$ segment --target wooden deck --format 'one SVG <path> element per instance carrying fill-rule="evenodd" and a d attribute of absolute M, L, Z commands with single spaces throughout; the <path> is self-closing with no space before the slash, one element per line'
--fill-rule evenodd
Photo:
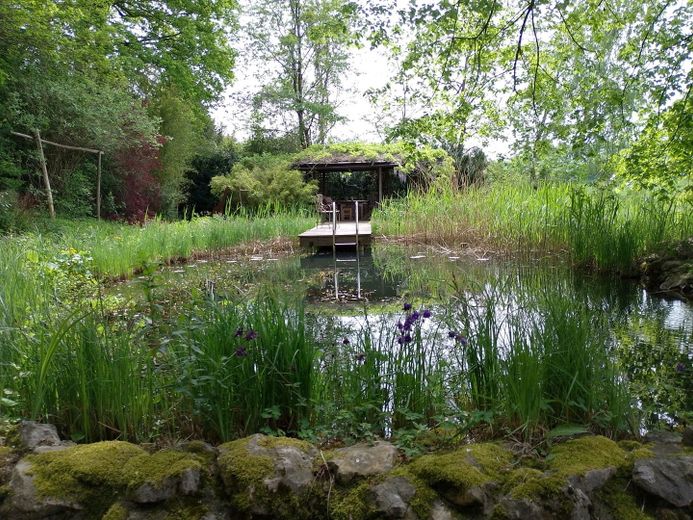
<path fill-rule="evenodd" d="M 333 226 L 331 222 L 326 222 L 300 234 L 299 238 L 301 247 L 332 247 L 333 243 Z M 345 221 L 343 222 L 337 222 L 335 237 L 335 246 L 355 247 L 356 243 L 356 226 L 354 221 Z M 366 246 L 370 245 L 372 236 L 371 225 L 369 221 L 361 221 L 358 227 L 358 246 Z"/>

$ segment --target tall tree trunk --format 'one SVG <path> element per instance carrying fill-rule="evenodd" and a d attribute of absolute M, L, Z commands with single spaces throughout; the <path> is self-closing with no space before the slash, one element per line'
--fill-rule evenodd
<path fill-rule="evenodd" d="M 302 8 L 302 0 L 291 0 L 290 5 L 292 20 L 292 31 L 295 38 L 294 48 L 292 54 L 291 64 L 292 70 L 292 85 L 295 97 L 295 108 L 297 116 L 300 144 L 302 148 L 306 148 L 311 145 L 310 130 L 306 122 L 304 103 L 305 99 L 303 69 L 304 71 L 303 54 Z"/>

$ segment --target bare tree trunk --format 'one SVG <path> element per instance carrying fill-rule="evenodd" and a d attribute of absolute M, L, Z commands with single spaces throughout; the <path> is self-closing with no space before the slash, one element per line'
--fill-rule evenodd
<path fill-rule="evenodd" d="M 47 167 L 42 145 L 40 134 L 38 129 L 34 130 L 39 156 L 39 158 L 43 176 L 44 185 L 47 195 L 47 199 L 50 215 L 52 219 L 55 219 L 55 212 L 53 199 L 49 176 L 48 175 Z"/>
<path fill-rule="evenodd" d="M 291 0 L 290 6 L 293 26 L 292 29 L 293 34 L 296 39 L 291 59 L 292 75 L 292 84 L 294 91 L 296 106 L 296 111 L 298 122 L 298 128 L 301 148 L 306 148 L 311 145 L 310 130 L 306 124 L 304 103 L 305 99 L 303 70 L 304 66 L 303 59 L 303 34 L 301 26 L 302 22 L 302 9 L 301 0 Z"/>

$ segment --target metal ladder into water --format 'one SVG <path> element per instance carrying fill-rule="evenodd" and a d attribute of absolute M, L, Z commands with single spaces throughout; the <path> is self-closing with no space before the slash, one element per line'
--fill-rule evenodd
<path fill-rule="evenodd" d="M 332 244 L 334 264 L 334 275 L 335 297 L 339 301 L 339 270 L 337 267 L 337 262 L 354 262 L 350 259 L 346 260 L 337 259 L 336 246 L 355 246 L 357 270 L 357 300 L 361 299 L 360 261 L 359 256 L 359 201 L 354 201 L 355 209 L 355 229 L 354 242 L 336 242 L 336 231 L 337 227 L 336 220 L 337 213 L 336 206 L 336 202 L 332 201 Z"/>

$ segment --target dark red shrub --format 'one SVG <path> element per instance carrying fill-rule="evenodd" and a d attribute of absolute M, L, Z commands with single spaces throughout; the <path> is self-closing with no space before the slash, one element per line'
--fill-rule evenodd
<path fill-rule="evenodd" d="M 130 222 L 143 222 L 145 218 L 152 217 L 157 213 L 160 207 L 161 193 L 161 185 L 155 174 L 161 169 L 160 147 L 144 141 L 137 146 L 126 149 L 120 151 L 117 157 L 117 163 L 123 179 L 123 190 L 121 196 L 121 201 L 125 208 L 125 218 Z M 157 139 L 160 145 L 164 143 L 164 138 L 160 135 Z"/>

